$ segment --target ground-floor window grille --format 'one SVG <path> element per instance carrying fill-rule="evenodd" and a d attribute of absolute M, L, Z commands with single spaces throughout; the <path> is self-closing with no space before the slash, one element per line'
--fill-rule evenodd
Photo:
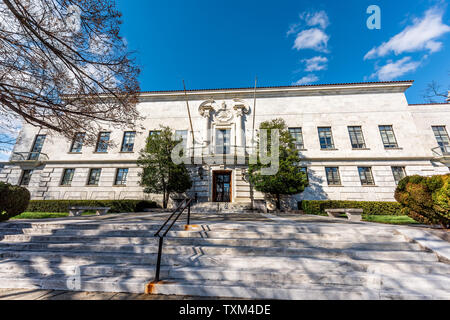
<path fill-rule="evenodd" d="M 358 170 L 362 186 L 363 185 L 373 185 L 375 184 L 374 181 L 371 168 L 369 167 L 358 167 Z"/>
<path fill-rule="evenodd" d="M 27 186 L 28 186 L 31 179 L 31 177 L 33 170 L 23 170 L 22 177 L 21 175 L 20 185 Z"/>
<path fill-rule="evenodd" d="M 74 175 L 75 169 L 73 168 L 69 168 L 64 170 L 63 175 L 61 182 L 61 185 L 71 185 L 72 180 Z"/>
<path fill-rule="evenodd" d="M 400 180 L 404 178 L 406 176 L 405 167 L 398 166 L 394 166 L 390 168 L 392 168 L 392 172 L 394 177 L 395 183 L 398 184 Z"/>
<path fill-rule="evenodd" d="M 125 185 L 126 183 L 128 171 L 128 168 L 121 168 L 117 169 L 117 170 L 115 182 L 115 185 Z"/>
<path fill-rule="evenodd" d="M 89 174 L 88 183 L 86 184 L 91 185 L 97 185 L 99 184 L 99 180 L 101 172 L 101 169 L 99 168 L 93 168 L 95 169 L 91 169 Z"/>
<path fill-rule="evenodd" d="M 327 167 L 325 168 L 328 185 L 341 185 L 339 171 L 338 167 Z"/>

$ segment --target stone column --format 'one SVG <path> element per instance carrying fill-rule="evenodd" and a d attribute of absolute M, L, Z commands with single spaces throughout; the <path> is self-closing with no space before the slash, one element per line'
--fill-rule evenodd
<path fill-rule="evenodd" d="M 243 119 L 244 113 L 242 108 L 236 108 L 236 153 L 241 156 L 245 155 L 245 135 L 243 132 Z"/>
<path fill-rule="evenodd" d="M 210 155 L 210 119 L 211 111 L 214 109 L 211 107 L 203 107 L 201 111 L 201 115 L 205 118 L 204 123 L 203 143 L 203 145 L 206 149 L 206 153 Z"/>

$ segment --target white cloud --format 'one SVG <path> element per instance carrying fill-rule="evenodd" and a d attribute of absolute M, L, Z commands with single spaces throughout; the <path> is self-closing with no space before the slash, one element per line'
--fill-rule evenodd
<path fill-rule="evenodd" d="M 319 79 L 316 75 L 312 74 L 310 74 L 303 77 L 297 81 L 292 84 L 295 85 L 302 85 L 312 83 L 318 81 Z"/>
<path fill-rule="evenodd" d="M 8 161 L 11 155 L 12 151 L 13 150 L 0 150 L 0 161 Z"/>
<path fill-rule="evenodd" d="M 329 36 L 321 30 L 317 28 L 310 29 L 304 30 L 298 33 L 294 43 L 293 49 L 294 48 L 298 50 L 305 49 L 311 49 L 323 52 L 327 52 L 327 45 L 329 38 Z"/>
<path fill-rule="evenodd" d="M 322 10 L 318 12 L 304 12 L 299 14 L 300 22 L 289 25 L 289 29 L 286 34 L 287 37 L 291 34 L 295 34 L 299 32 L 302 26 L 304 27 L 307 26 L 309 27 L 318 26 L 322 29 L 325 29 L 329 24 L 329 20 L 326 12 Z"/>
<path fill-rule="evenodd" d="M 432 8 L 426 11 L 425 16 L 421 19 L 414 19 L 413 24 L 407 27 L 388 41 L 383 43 L 379 46 L 372 49 L 364 56 L 364 60 L 378 57 L 382 57 L 390 53 L 391 51 L 398 55 L 405 52 L 411 52 L 423 50 L 428 50 L 432 53 L 440 50 L 442 46 L 441 42 L 436 41 L 436 39 L 448 32 L 450 32 L 450 26 L 446 25 L 442 23 L 442 18 L 444 11 L 437 8 Z"/>
<path fill-rule="evenodd" d="M 305 67 L 305 71 L 309 72 L 314 71 L 318 71 L 323 70 L 327 68 L 327 64 L 328 60 L 326 57 L 320 56 L 315 56 L 315 57 L 308 59 L 303 59 L 302 62 L 305 63 L 306 69 Z"/>
<path fill-rule="evenodd" d="M 327 15 L 325 11 L 318 11 L 320 12 L 310 13 L 301 13 L 300 18 L 304 20 L 308 26 L 314 26 L 318 25 L 323 29 L 325 29 L 329 24 L 329 20 Z"/>
<path fill-rule="evenodd" d="M 289 26 L 289 30 L 287 31 L 286 36 L 289 36 L 291 34 L 297 33 L 301 24 L 299 23 L 295 23 L 297 24 L 292 24 Z"/>
<path fill-rule="evenodd" d="M 390 59 L 387 64 L 378 69 L 376 72 L 371 75 L 371 79 L 377 77 L 381 81 L 387 81 L 392 80 L 409 72 L 416 70 L 420 63 L 419 61 L 411 61 L 411 57 L 405 57 L 393 63 Z"/>

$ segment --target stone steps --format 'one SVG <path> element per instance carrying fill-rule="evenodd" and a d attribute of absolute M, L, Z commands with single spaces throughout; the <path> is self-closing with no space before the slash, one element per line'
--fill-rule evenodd
<path fill-rule="evenodd" d="M 245 232 L 270 233 L 311 233 L 326 234 L 345 233 L 356 234 L 367 233 L 379 235 L 392 235 L 394 231 L 384 228 L 368 227 L 364 224 L 357 223 L 340 225 L 338 230 L 334 225 L 315 223 L 314 225 L 304 224 L 285 224 L 272 222 L 264 224 L 244 223 L 240 224 L 230 223 L 196 224 L 192 227 L 197 231 L 205 231 L 224 232 L 239 231 L 245 228 Z M 51 231 L 55 232 L 66 231 L 128 231 L 132 232 L 137 231 L 155 231 L 160 228 L 161 224 L 149 223 L 138 224 L 134 223 L 121 224 L 117 223 L 93 224 L 80 223 L 74 224 L 53 224 L 35 223 L 31 224 L 17 223 L 12 223 L 8 227 L 0 225 L 0 234 L 4 232 L 19 232 L 24 231 L 28 232 Z M 176 231 L 185 230 L 185 226 L 184 221 L 178 221 L 171 229 Z"/>
<path fill-rule="evenodd" d="M 193 225 L 186 231 L 183 223 L 177 224 L 164 241 L 161 269 L 161 279 L 165 281 L 152 286 L 152 293 L 268 299 L 351 299 L 408 298 L 412 299 L 447 298 L 450 285 L 450 265 L 440 262 L 434 253 L 422 250 L 419 245 L 407 241 L 392 228 L 350 223 L 278 223 L 265 222 L 217 223 Z M 141 223 L 135 222 L 114 223 L 96 221 L 92 222 L 56 223 L 6 223 L 0 225 L 0 288 L 38 288 L 45 289 L 143 293 L 146 284 L 154 278 L 158 239 L 152 236 L 161 224 L 147 221 Z"/>
<path fill-rule="evenodd" d="M 224 238 L 193 238 L 181 237 L 177 238 L 171 237 L 167 237 L 164 241 L 164 245 L 217 245 L 240 246 L 267 247 L 306 248 L 317 248 L 353 249 L 366 250 L 393 251 L 400 250 L 421 250 L 417 244 L 408 242 L 378 241 L 372 242 L 343 241 L 337 237 L 338 241 L 333 241 L 321 239 L 292 239 L 288 240 L 282 239 L 246 239 Z M 85 243 L 101 245 L 157 245 L 158 241 L 158 237 L 90 237 L 66 236 L 44 235 L 16 235 L 5 235 L 0 241 L 0 247 L 2 243 L 19 243 L 23 242 L 36 243 Z"/>
<path fill-rule="evenodd" d="M 387 298 L 392 299 L 402 299 L 406 298 L 419 300 L 428 299 L 450 299 L 450 293 L 444 290 L 426 291 L 426 293 L 420 292 L 416 290 L 404 290 L 399 292 L 388 287 L 384 288 L 337 285 L 332 284 L 326 285 L 303 284 L 292 286 L 287 286 L 283 285 L 278 287 L 274 284 L 253 282 L 251 285 L 243 286 L 238 282 L 228 281 L 208 281 L 208 283 L 202 283 L 196 280 L 186 281 L 158 284 L 153 287 L 153 293 L 158 294 L 167 294 L 190 295 L 196 294 L 202 296 L 242 297 L 252 299 L 271 299 L 308 300 L 312 299 L 319 300 L 338 300 L 383 299 Z M 433 285 L 429 283 L 428 288 Z"/>
<path fill-rule="evenodd" d="M 311 271 L 299 270 L 250 269 L 236 270 L 220 267 L 174 267 L 162 266 L 160 274 L 162 278 L 196 280 L 216 280 L 252 282 L 258 281 L 262 282 L 291 283 L 316 283 L 350 285 L 362 285 L 367 283 L 374 275 L 356 271 L 349 270 L 343 273 L 319 273 Z M 19 264 L 17 261 L 8 261 L 0 264 L 0 275 L 8 273 L 20 276 L 38 274 L 48 276 L 52 275 L 83 276 L 145 277 L 149 279 L 153 279 L 155 274 L 155 266 L 129 265 L 107 264 L 87 265 L 57 264 L 43 264 L 23 263 Z"/>
<path fill-rule="evenodd" d="M 394 261 L 438 261 L 437 256 L 431 253 L 420 251 L 389 251 L 344 249 L 316 248 L 298 248 L 276 247 L 232 246 L 188 246 L 190 245 L 177 246 L 165 245 L 163 250 L 164 254 L 183 255 L 196 256 L 194 255 L 237 256 L 267 256 L 280 257 L 284 256 L 303 257 L 332 258 L 339 258 L 361 260 Z M 92 254 L 100 253 L 105 254 L 129 254 L 146 256 L 157 254 L 159 248 L 155 245 L 101 245 L 81 243 L 67 243 L 63 244 L 53 243 L 8 243 L 2 242 L 0 245 L 0 256 L 12 252 L 19 254 L 23 252 L 38 254 L 49 254 L 57 252 L 63 252 L 63 254 L 74 253 L 78 252 Z"/>
<path fill-rule="evenodd" d="M 450 299 L 450 293 L 441 287 L 434 287 L 441 279 L 424 283 L 420 287 L 428 290 L 424 293 L 416 287 L 412 290 L 405 288 L 401 292 L 388 286 L 379 288 L 376 283 L 369 286 L 360 286 L 350 285 L 305 283 L 288 285 L 281 283 L 253 281 L 249 282 L 222 280 L 218 281 L 210 280 L 174 280 L 156 284 L 152 288 L 152 294 L 208 296 L 239 297 L 253 299 L 309 299 L 313 298 L 317 300 L 330 299 L 343 299 L 347 300 L 360 299 L 406 298 L 411 299 Z M 73 276 L 69 277 L 61 275 L 44 276 L 31 274 L 22 276 L 2 277 L 0 287 L 63 290 L 143 293 L 142 285 L 147 279 L 143 277 L 123 277 Z M 408 278 L 401 283 L 409 283 Z"/>
<path fill-rule="evenodd" d="M 352 232 L 338 233 L 337 232 L 323 233 L 286 232 L 280 233 L 266 231 L 265 232 L 230 230 L 221 230 L 219 231 L 169 231 L 167 236 L 172 237 L 207 238 L 216 238 L 223 239 L 225 238 L 248 239 L 317 239 L 336 240 L 360 242 L 382 242 L 400 239 L 401 236 L 388 233 L 377 233 L 369 234 Z M 96 230 L 69 230 L 61 229 L 51 230 L 27 228 L 19 231 L 11 230 L 0 232 L 0 240 L 6 236 L 11 235 L 50 236 L 95 237 L 153 237 L 155 231 L 141 230 L 110 230 L 106 231 Z"/>

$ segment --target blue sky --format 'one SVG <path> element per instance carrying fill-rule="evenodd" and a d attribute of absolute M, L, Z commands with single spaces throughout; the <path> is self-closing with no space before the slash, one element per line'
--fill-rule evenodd
<path fill-rule="evenodd" d="M 448 6 L 445 1 L 369 1 L 361 0 L 339 1 L 312 0 L 292 1 L 236 1 L 232 0 L 224 1 L 165 1 L 117 0 L 117 6 L 123 14 L 122 34 L 126 39 L 130 49 L 136 51 L 137 62 L 142 66 L 141 87 L 143 91 L 182 89 L 182 79 L 185 79 L 188 89 L 254 86 L 254 76 L 258 76 L 258 86 L 267 86 L 391 80 L 415 80 L 414 85 L 406 92 L 409 103 L 423 103 L 423 92 L 429 82 L 436 81 L 446 88 L 450 83 L 450 15 Z M 369 5 L 378 5 L 381 10 L 381 29 L 367 29 L 366 22 L 370 15 L 365 12 Z"/>

